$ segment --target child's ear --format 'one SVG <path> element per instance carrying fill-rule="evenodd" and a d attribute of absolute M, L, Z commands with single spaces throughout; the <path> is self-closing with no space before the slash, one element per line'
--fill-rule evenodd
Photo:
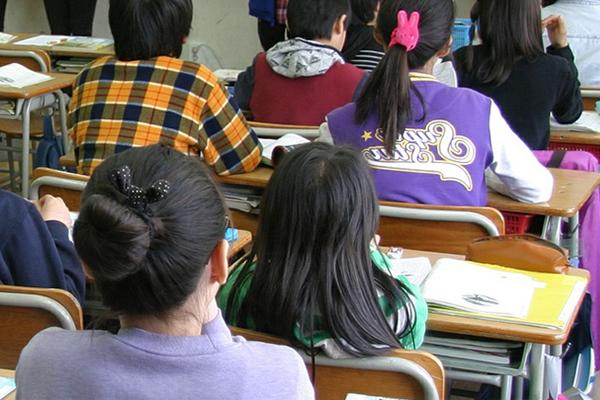
<path fill-rule="evenodd" d="M 182 39 L 182 44 L 185 44 L 183 45 L 187 44 L 188 40 L 188 36 L 184 36 Z"/>
<path fill-rule="evenodd" d="M 336 21 L 334 27 L 334 33 L 338 34 L 339 35 L 343 34 L 346 30 L 346 28 L 347 24 L 346 24 L 348 17 L 346 14 L 342 14 Z"/>
<path fill-rule="evenodd" d="M 451 36 L 448 41 L 437 53 L 437 57 L 439 58 L 443 58 L 449 55 L 451 51 L 452 47 L 453 39 Z"/>
<path fill-rule="evenodd" d="M 220 240 L 219 242 L 213 251 L 210 258 L 211 275 L 210 279 L 211 283 L 218 283 L 220 286 L 226 282 L 228 274 L 228 257 L 229 245 L 226 240 Z"/>

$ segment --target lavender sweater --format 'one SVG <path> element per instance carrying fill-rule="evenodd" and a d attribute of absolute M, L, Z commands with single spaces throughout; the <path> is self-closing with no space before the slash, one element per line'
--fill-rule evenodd
<path fill-rule="evenodd" d="M 290 348 L 255 342 L 248 342 L 240 337 L 232 337 L 220 314 L 215 319 L 205 325 L 201 336 L 191 337 L 164 336 L 137 329 L 123 329 L 116 335 L 101 331 L 87 331 L 73 332 L 55 328 L 49 328 L 36 335 L 22 352 L 16 371 L 17 399 L 148 399 L 152 398 L 169 399 L 314 399 L 314 393 L 305 367 L 300 357 Z"/>

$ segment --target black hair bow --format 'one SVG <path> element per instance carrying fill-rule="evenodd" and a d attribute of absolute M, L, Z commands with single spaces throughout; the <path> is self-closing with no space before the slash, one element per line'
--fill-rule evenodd
<path fill-rule="evenodd" d="M 142 212 L 146 212 L 148 204 L 157 202 L 166 198 L 170 190 L 170 183 L 166 180 L 159 180 L 154 183 L 147 189 L 141 188 L 132 184 L 132 176 L 130 166 L 124 165 L 112 171 L 109 177 L 110 180 L 120 192 L 128 197 L 128 205 L 133 208 Z"/>

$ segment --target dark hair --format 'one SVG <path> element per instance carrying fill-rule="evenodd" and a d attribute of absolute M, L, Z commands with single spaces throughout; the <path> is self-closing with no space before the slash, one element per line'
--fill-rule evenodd
<path fill-rule="evenodd" d="M 110 0 L 109 13 L 109 23 L 114 40 L 115 53 L 120 61 L 145 60 L 160 56 L 180 57 L 184 38 L 189 36 L 193 14 L 192 0 Z"/>
<path fill-rule="evenodd" d="M 222 198 L 206 167 L 195 157 L 186 156 L 164 145 L 154 145 L 149 147 L 133 148 L 112 156 L 103 161 L 93 173 L 82 196 L 82 207 L 74 228 L 75 247 L 94 277 L 105 304 L 114 312 L 133 315 L 158 315 L 182 304 L 195 289 L 212 252 L 223 236 L 226 223 L 226 212 Z M 147 210 L 143 212 L 129 206 L 129 197 L 121 192 L 110 178 L 112 172 L 127 165 L 131 169 L 132 185 L 145 189 L 162 179 L 170 182 L 170 188 L 165 199 L 148 204 Z"/>
<path fill-rule="evenodd" d="M 370 23 L 375 17 L 375 11 L 377 7 L 381 0 L 350 0 L 351 4 L 352 16 L 352 23 L 357 24 L 362 24 L 362 25 Z"/>
<path fill-rule="evenodd" d="M 542 6 L 545 7 L 555 4 L 558 0 L 543 0 L 542 2 Z"/>
<path fill-rule="evenodd" d="M 415 48 L 408 53 L 404 46 L 396 45 L 387 49 L 386 53 L 376 68 L 370 75 L 356 103 L 356 120 L 360 123 L 364 122 L 373 111 L 378 113 L 380 127 L 383 132 L 386 151 L 391 154 L 399 136 L 403 134 L 407 123 L 413 116 L 410 92 L 414 92 L 420 101 L 423 113 L 421 119 L 425 118 L 425 109 L 421 95 L 411 82 L 409 76 L 409 70 L 423 67 L 430 59 L 448 43 L 452 29 L 454 17 L 454 8 L 452 0 L 382 0 L 376 23 L 376 29 L 388 47 L 393 30 L 397 27 L 397 15 L 400 10 L 405 10 L 409 15 L 415 11 L 420 13 L 419 33 L 420 38 Z"/>
<path fill-rule="evenodd" d="M 298 37 L 309 40 L 320 39 L 331 39 L 335 21 L 343 15 L 347 15 L 346 28 L 351 17 L 351 12 L 349 0 L 290 0 L 287 7 L 287 18 L 289 37 L 294 38 Z"/>
<path fill-rule="evenodd" d="M 470 44 L 466 50 L 466 56 L 462 66 L 467 72 L 474 72 L 478 80 L 485 84 L 500 85 L 508 79 L 516 62 L 523 58 L 531 60 L 544 53 L 542 41 L 542 34 L 540 0 L 480 0 L 475 3 L 471 12 L 473 23 L 478 25 L 478 31 L 481 42 L 479 46 L 483 55 L 483 61 L 475 69 L 474 60 L 473 36 Z"/>
<path fill-rule="evenodd" d="M 252 282 L 233 323 L 244 327 L 250 319 L 258 330 L 278 335 L 296 343 L 294 330 L 298 323 L 301 332 L 314 332 L 312 325 L 316 316 L 344 351 L 353 355 L 379 354 L 401 346 L 395 333 L 402 322 L 401 336 L 412 334 L 416 313 L 406 288 L 399 282 L 373 264 L 370 255 L 370 243 L 374 237 L 378 226 L 378 204 L 368 168 L 362 156 L 353 150 L 322 143 L 313 143 L 301 147 L 285 157 L 274 173 L 264 194 L 261 204 L 260 224 L 251 257 L 240 272 L 227 303 L 226 315 L 231 315 L 233 305 L 238 303 L 239 288 L 251 277 Z M 395 327 L 391 328 L 378 302 L 378 291 L 384 295 L 392 308 L 402 308 L 407 318 L 400 318 L 395 314 Z M 257 264 L 252 278 L 251 267 L 255 260 Z"/>

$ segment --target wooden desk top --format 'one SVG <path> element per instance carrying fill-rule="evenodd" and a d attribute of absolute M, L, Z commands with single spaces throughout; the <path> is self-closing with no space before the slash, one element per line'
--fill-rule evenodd
<path fill-rule="evenodd" d="M 9 378 L 14 378 L 15 374 L 15 371 L 13 370 L 4 369 L 0 369 L 0 377 Z M 16 391 L 13 391 L 8 395 L 2 398 L 2 400 L 15 400 L 16 398 Z"/>
<path fill-rule="evenodd" d="M 596 145 L 600 146 L 600 133 L 588 132 L 564 131 L 560 131 L 556 130 L 551 132 L 550 137 L 550 142 L 555 143 L 572 143 L 577 144 Z"/>
<path fill-rule="evenodd" d="M 17 37 L 11 41 L 12 42 L 0 44 L 0 49 L 9 50 L 44 50 L 51 56 L 77 57 L 90 58 L 98 58 L 104 56 L 110 56 L 114 55 L 114 47 L 111 45 L 96 49 L 69 47 L 57 45 L 53 46 L 28 46 L 13 44 L 25 39 L 40 35 L 36 33 L 12 33 Z"/>
<path fill-rule="evenodd" d="M 493 207 L 501 211 L 506 211 L 549 216 L 573 217 L 587 200 L 593 191 L 600 183 L 600 174 L 589 172 L 554 169 L 550 169 L 555 181 L 554 189 L 552 197 L 548 203 L 530 204 L 522 203 L 495 192 L 488 193 L 488 206 Z M 217 177 L 218 181 L 224 184 L 230 184 L 247 186 L 259 188 L 265 188 L 273 172 L 273 168 L 261 167 L 250 173 Z"/>
<path fill-rule="evenodd" d="M 234 175 L 222 176 L 218 176 L 217 180 L 223 184 L 227 184 L 247 186 L 259 188 L 265 188 L 267 185 L 273 173 L 273 168 L 262 166 L 260 166 L 252 172 Z"/>
<path fill-rule="evenodd" d="M 72 74 L 56 73 L 48 73 L 54 79 L 33 85 L 22 88 L 15 88 L 3 86 L 0 86 L 0 98 L 15 99 L 28 99 L 56 91 L 68 87 L 72 86 L 76 76 Z"/>
<path fill-rule="evenodd" d="M 577 171 L 558 169 L 550 169 L 554 179 L 554 187 L 552 196 L 549 202 L 533 204 L 522 203 L 497 193 L 491 191 L 488 195 L 488 205 L 501 211 L 505 211 L 538 215 L 549 216 L 571 217 L 575 215 L 591 195 L 593 191 L 600 183 L 600 174 L 591 172 Z"/>
<path fill-rule="evenodd" d="M 537 343 L 551 345 L 556 345 L 565 343 L 577 313 L 574 312 L 567 324 L 565 329 L 561 330 L 539 327 L 534 327 L 507 322 L 492 321 L 459 316 L 452 316 L 433 313 L 428 314 L 427 329 L 440 332 L 451 333 L 522 342 Z M 432 265 L 438 258 L 445 257 L 463 259 L 463 256 L 421 251 L 405 250 L 404 258 L 423 256 L 430 258 Z M 582 269 L 570 268 L 567 274 L 586 277 L 589 282 L 590 276 L 588 271 Z M 576 309 L 578 310 L 583 300 L 583 294 Z"/>

